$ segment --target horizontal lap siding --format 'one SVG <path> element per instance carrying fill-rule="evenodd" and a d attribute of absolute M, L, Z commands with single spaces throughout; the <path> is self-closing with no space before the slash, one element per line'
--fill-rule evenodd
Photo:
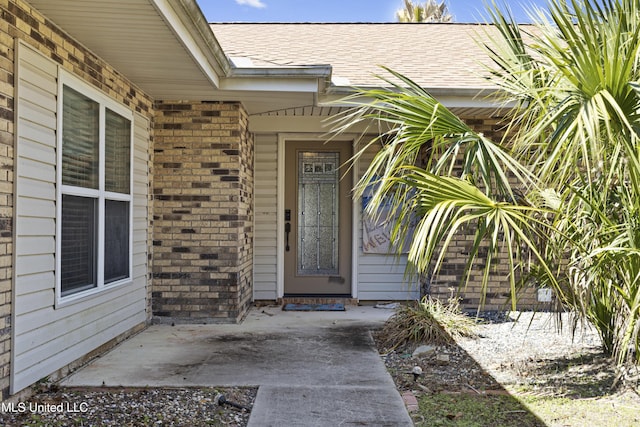
<path fill-rule="evenodd" d="M 419 297 L 419 292 L 416 285 L 406 279 L 404 275 L 406 263 L 406 256 L 399 259 L 392 255 L 370 254 L 364 253 L 362 247 L 362 220 L 358 226 L 358 299 L 374 301 L 385 300 L 413 300 Z M 360 170 L 360 176 L 362 176 L 373 157 L 375 153 L 371 148 L 360 160 L 359 166 Z M 358 208 L 362 210 L 362 204 L 358 203 Z"/>
<path fill-rule="evenodd" d="M 117 287 L 71 304 L 55 308 L 55 264 L 56 148 L 57 68 L 55 64 L 21 43 L 18 50 L 17 93 L 17 129 L 16 238 L 15 293 L 11 388 L 14 393 L 55 372 L 143 322 L 147 319 L 146 311 L 148 176 L 149 123 L 139 115 L 134 116 L 134 142 L 133 257 L 133 283 Z"/>
<path fill-rule="evenodd" d="M 406 257 L 402 257 L 399 263 L 393 255 L 363 254 L 361 246 L 361 235 L 359 235 L 360 240 L 359 245 L 358 288 L 358 299 L 363 300 L 396 300 L 400 301 L 409 300 L 414 300 L 419 297 L 419 293 L 416 284 L 404 277 L 406 261 Z"/>
<path fill-rule="evenodd" d="M 255 135 L 255 227 L 254 242 L 254 300 L 273 300 L 277 298 L 276 284 L 277 248 L 276 222 L 277 216 L 277 135 Z"/>
<path fill-rule="evenodd" d="M 147 283 L 149 270 L 148 265 L 149 254 L 148 250 L 151 246 L 149 233 L 150 227 L 149 220 L 151 216 L 149 208 L 150 178 L 149 173 L 150 163 L 149 148 L 150 121 L 138 114 L 134 114 L 134 129 L 133 190 L 133 277 L 136 289 L 146 288 L 146 294 L 142 301 L 150 299 L 150 284 Z M 150 318 L 150 313 L 146 313 L 146 317 Z"/>

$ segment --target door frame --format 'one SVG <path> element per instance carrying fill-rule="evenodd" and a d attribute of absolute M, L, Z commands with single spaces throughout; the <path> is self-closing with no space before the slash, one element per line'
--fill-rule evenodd
<path fill-rule="evenodd" d="M 320 144 L 327 140 L 322 134 L 296 133 L 282 133 L 278 134 L 277 163 L 277 184 L 276 203 L 277 207 L 276 220 L 276 231 L 277 235 L 276 244 L 277 251 L 276 258 L 277 262 L 276 269 L 276 294 L 277 298 L 283 298 L 284 294 L 284 252 L 285 248 L 284 229 L 284 214 L 285 204 L 284 200 L 285 186 L 285 149 L 288 141 L 316 141 Z M 360 228 L 357 225 L 359 224 L 358 219 L 360 215 L 357 201 L 352 198 L 351 233 L 351 298 L 357 298 L 358 256 L 358 249 L 359 247 L 357 239 Z M 333 140 L 351 142 L 353 156 L 356 137 L 349 135 L 341 135 Z M 357 183 L 359 166 L 359 161 L 353 165 L 354 171 L 352 178 L 351 189 Z"/>

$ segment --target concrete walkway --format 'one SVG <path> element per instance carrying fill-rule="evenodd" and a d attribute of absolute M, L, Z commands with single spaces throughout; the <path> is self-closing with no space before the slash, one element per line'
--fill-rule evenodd
<path fill-rule="evenodd" d="M 64 380 L 63 385 L 72 386 L 259 386 L 258 392 L 248 426 L 262 427 L 275 426 L 413 426 L 402 399 L 375 348 L 369 330 L 383 323 L 393 311 L 366 307 L 347 307 L 347 312 L 282 312 L 279 307 L 253 308 L 247 319 L 240 325 L 154 325 L 114 349 Z"/>

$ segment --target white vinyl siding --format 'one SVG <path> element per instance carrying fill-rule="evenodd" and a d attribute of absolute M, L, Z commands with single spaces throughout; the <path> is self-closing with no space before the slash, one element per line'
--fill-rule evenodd
<path fill-rule="evenodd" d="M 133 273 L 132 282 L 56 308 L 55 294 L 56 154 L 58 69 L 54 63 L 20 41 L 17 45 L 16 98 L 17 121 L 16 168 L 16 201 L 14 295 L 11 377 L 11 392 L 15 393 L 74 361 L 146 320 L 147 219 L 149 124 L 142 116 L 134 115 L 134 154 L 133 223 Z"/>
<path fill-rule="evenodd" d="M 257 134 L 255 138 L 255 207 L 254 258 L 254 300 L 275 300 L 277 296 L 277 240 L 276 229 L 277 207 L 277 156 L 278 142 L 277 135 L 265 135 Z"/>
<path fill-rule="evenodd" d="M 357 296 L 359 300 L 385 301 L 390 300 L 402 301 L 407 300 L 413 300 L 419 297 L 419 291 L 414 284 L 408 283 L 404 276 L 406 257 L 402 257 L 399 261 L 394 255 L 387 255 L 363 253 L 362 246 L 362 221 L 358 223 L 358 258 L 357 277 L 358 281 Z M 375 153 L 374 149 L 369 149 L 359 161 L 359 176 L 362 176 Z M 358 203 L 356 208 L 360 210 L 358 217 L 362 218 L 362 203 Z"/>
<path fill-rule="evenodd" d="M 136 287 L 143 287 L 148 273 L 148 249 L 151 245 L 148 232 L 150 226 L 149 219 L 151 215 L 149 205 L 150 184 L 149 169 L 149 151 L 150 123 L 146 118 L 138 114 L 134 114 L 133 130 L 134 134 L 133 159 L 133 214 L 132 225 L 133 229 L 132 264 L 132 275 Z"/>

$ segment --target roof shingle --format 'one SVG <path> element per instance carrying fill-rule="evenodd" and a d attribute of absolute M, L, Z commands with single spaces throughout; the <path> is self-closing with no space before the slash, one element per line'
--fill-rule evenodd
<path fill-rule="evenodd" d="M 255 67 L 271 67 L 299 65 L 331 65 L 333 69 L 333 79 L 354 86 L 381 86 L 381 81 L 374 76 L 381 73 L 380 65 L 386 66 L 407 76 L 425 88 L 452 88 L 475 89 L 492 87 L 482 76 L 487 74 L 483 64 L 488 62 L 488 57 L 478 41 L 484 38 L 488 26 L 475 24 L 380 24 L 376 23 L 332 24 L 303 23 L 297 24 L 263 23 L 210 24 L 213 32 L 228 56 L 249 59 Z"/>

